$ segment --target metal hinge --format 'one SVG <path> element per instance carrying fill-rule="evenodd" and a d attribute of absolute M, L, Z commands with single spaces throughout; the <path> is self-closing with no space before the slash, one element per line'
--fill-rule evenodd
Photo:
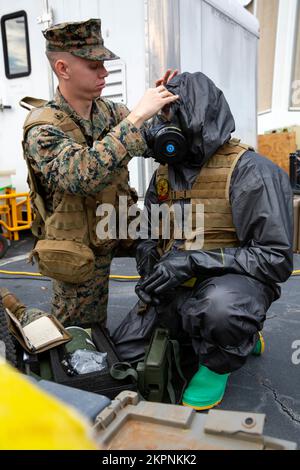
<path fill-rule="evenodd" d="M 47 26 L 50 26 L 52 24 L 53 20 L 53 13 L 51 8 L 50 10 L 42 14 L 41 16 L 37 17 L 37 22 L 38 24 L 42 24 L 47 23 Z"/>
<path fill-rule="evenodd" d="M 211 410 L 208 414 L 206 422 L 205 421 L 204 431 L 209 434 L 222 435 L 228 437 L 237 437 L 237 433 L 241 439 L 252 440 L 263 444 L 263 432 L 265 420 L 265 414 L 249 413 L 238 412 L 218 410 Z"/>
<path fill-rule="evenodd" d="M 0 111 L 2 112 L 6 109 L 12 109 L 12 106 L 8 105 L 3 105 L 1 101 L 0 104 Z"/>

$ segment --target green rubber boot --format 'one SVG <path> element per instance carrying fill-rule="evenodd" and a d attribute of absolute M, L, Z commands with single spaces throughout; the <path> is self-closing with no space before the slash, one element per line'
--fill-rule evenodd
<path fill-rule="evenodd" d="M 218 405 L 221 401 L 224 395 L 228 378 L 230 374 L 217 374 L 204 366 L 200 366 L 199 370 L 193 377 L 184 392 L 182 401 L 182 405 L 191 407 L 197 410 L 204 410 L 212 408 Z"/>
<path fill-rule="evenodd" d="M 252 355 L 257 356 L 259 356 L 263 354 L 265 350 L 265 342 L 262 334 L 259 331 L 259 338 L 253 350 L 252 351 Z"/>

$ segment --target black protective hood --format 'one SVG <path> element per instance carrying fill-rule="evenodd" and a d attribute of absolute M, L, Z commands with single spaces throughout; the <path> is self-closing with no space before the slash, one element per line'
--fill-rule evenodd
<path fill-rule="evenodd" d="M 189 148 L 189 164 L 202 166 L 216 151 L 221 146 L 231 139 L 231 134 L 235 129 L 235 124 L 234 119 L 227 102 L 223 94 L 207 76 L 200 72 L 192 73 L 185 72 L 174 77 L 166 86 L 169 91 L 180 96 L 180 100 L 174 105 L 174 111 L 180 122 L 181 128 L 188 142 Z"/>

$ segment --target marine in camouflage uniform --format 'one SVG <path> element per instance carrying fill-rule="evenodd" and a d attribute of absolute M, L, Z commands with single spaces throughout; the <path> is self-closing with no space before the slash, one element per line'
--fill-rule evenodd
<path fill-rule="evenodd" d="M 53 198 L 55 193 L 79 195 L 85 197 L 98 193 L 113 182 L 115 177 L 128 163 L 132 157 L 143 154 L 147 147 L 140 132 L 126 117 L 129 113 L 128 109 L 123 105 L 100 99 L 93 102 L 90 120 L 82 119 L 64 98 L 58 89 L 53 101 L 48 102 L 45 106 L 67 113 L 79 127 L 87 142 L 86 146 L 80 145 L 57 127 L 50 125 L 39 125 L 29 130 L 26 137 L 28 160 L 42 191 L 46 209 L 51 215 L 60 201 Z M 53 283 L 54 292 L 52 313 L 66 326 L 106 320 L 108 294 L 108 284 L 111 260 L 114 253 L 110 253 L 104 256 L 95 255 L 95 270 L 93 278 L 81 284 L 73 284 L 57 281 Z M 100 20 L 90 20 L 82 23 L 67 23 L 54 26 L 44 32 L 47 42 L 47 51 L 66 51 L 83 58 L 99 60 L 108 60 L 117 58 L 114 54 L 104 47 L 100 27 Z M 99 106 L 100 101 L 104 102 L 106 106 Z"/>

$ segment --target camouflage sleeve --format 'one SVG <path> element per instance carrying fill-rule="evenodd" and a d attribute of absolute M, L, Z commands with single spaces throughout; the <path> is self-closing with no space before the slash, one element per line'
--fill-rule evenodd
<path fill-rule="evenodd" d="M 110 102 L 110 103 L 113 107 L 115 115 L 116 121 L 117 122 L 119 122 L 126 118 L 130 112 L 130 110 L 124 104 L 120 103 L 118 103 Z"/>
<path fill-rule="evenodd" d="M 116 124 L 123 120 L 127 117 L 130 112 L 130 111 L 127 107 L 127 106 L 121 103 L 115 103 L 111 101 L 106 99 L 102 99 L 102 101 L 104 101 L 106 105 L 109 109 L 111 115 L 113 115 L 115 123 Z M 150 126 L 151 126 L 153 117 L 147 121 L 145 121 L 139 129 L 140 132 L 144 139 L 145 140 L 147 134 Z M 136 156 L 142 155 L 145 156 L 145 153 L 137 155 Z"/>
<path fill-rule="evenodd" d="M 130 158 L 144 153 L 146 149 L 146 144 L 140 132 L 126 117 L 116 126 L 100 141 L 94 141 L 93 147 L 86 147 L 77 143 L 56 127 L 48 125 L 38 126 L 30 130 L 27 137 L 28 155 L 34 170 L 42 175 L 51 191 L 56 188 L 69 193 L 85 196 L 101 191 L 114 177 L 114 173 L 129 162 Z"/>
<path fill-rule="evenodd" d="M 115 122 L 117 123 L 121 121 L 127 117 L 130 112 L 130 111 L 127 107 L 127 106 L 121 103 L 115 103 L 111 101 L 104 99 L 101 101 L 105 101 L 106 105 L 109 107 L 110 111 L 114 116 Z M 153 118 L 148 119 L 150 120 L 144 122 L 142 126 L 139 128 L 140 132 L 143 136 L 145 139 L 146 134 L 148 133 L 149 127 L 151 127 L 152 122 Z"/>
<path fill-rule="evenodd" d="M 130 111 L 127 107 L 127 106 L 121 103 L 116 103 L 111 101 L 104 98 L 101 102 L 104 102 L 108 108 L 110 113 L 114 118 L 115 122 L 115 124 L 118 123 L 127 117 L 130 112 Z M 139 130 L 145 140 L 146 140 L 147 135 L 150 127 L 152 123 L 153 118 L 151 118 L 147 121 L 145 121 Z M 144 156 L 147 154 L 143 153 L 142 155 Z"/>

